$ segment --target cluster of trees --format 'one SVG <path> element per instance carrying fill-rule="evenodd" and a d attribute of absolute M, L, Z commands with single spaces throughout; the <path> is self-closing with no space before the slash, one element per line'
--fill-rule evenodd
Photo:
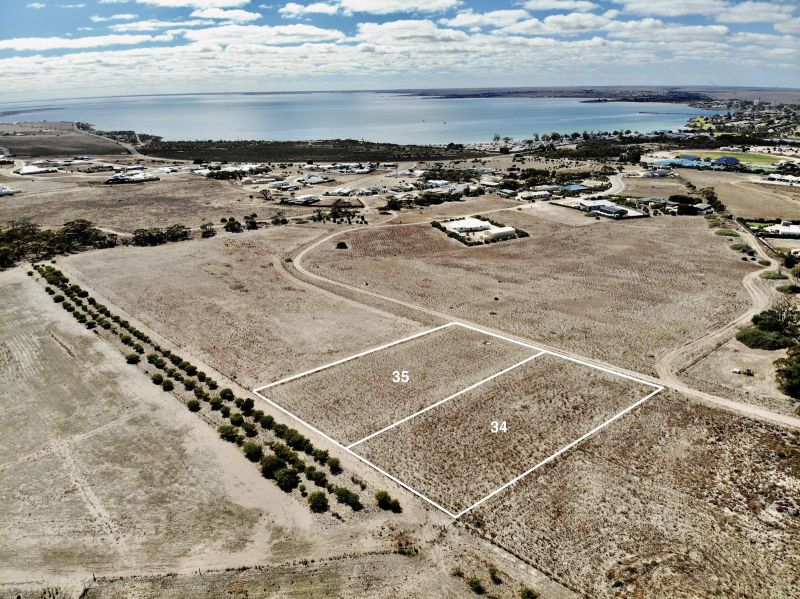
<path fill-rule="evenodd" d="M 186 240 L 190 239 L 190 230 L 185 225 L 175 224 L 164 229 L 158 228 L 143 229 L 138 229 L 134 231 L 132 239 L 130 243 L 136 246 L 155 246 L 164 244 L 170 242 L 174 242 Z"/>
<path fill-rule="evenodd" d="M 800 339 L 800 312 L 791 301 L 785 299 L 778 302 L 775 306 L 752 317 L 752 325 L 741 330 L 737 333 L 736 338 L 749 347 L 758 349 L 773 350 L 788 348 L 796 345 Z"/>
<path fill-rule="evenodd" d="M 179 355 L 154 343 L 148 335 L 100 304 L 78 285 L 71 283 L 64 273 L 54 267 L 34 264 L 31 276 L 37 271 L 47 283 L 45 290 L 54 300 L 90 330 L 99 326 L 116 336 L 121 343 L 133 351 L 125 356 L 128 363 L 139 364 L 146 351 L 145 346 L 151 347 L 146 356 L 147 364 L 155 368 L 150 381 L 169 392 L 181 385 L 184 392 L 190 392 L 194 397 L 185 403 L 191 412 L 198 412 L 206 402 L 212 411 L 217 411 L 227 422 L 218 427 L 220 438 L 240 446 L 247 460 L 258 464 L 264 476 L 273 480 L 283 491 L 290 492 L 298 488 L 312 511 L 323 512 L 329 510 L 327 493 L 333 495 L 339 503 L 346 505 L 357 511 L 363 508 L 358 494 L 344 487 L 331 483 L 327 477 L 341 475 L 342 469 L 339 459 L 330 456 L 327 451 L 315 447 L 311 441 L 297 430 L 278 422 L 271 416 L 256 408 L 253 398 L 236 398 L 231 388 L 224 388 L 212 395 L 220 386 L 215 380 Z M 259 428 L 263 431 L 271 431 L 275 438 L 265 446 L 258 441 Z M 301 475 L 319 490 L 309 494 L 301 482 Z M 310 465 L 300 456 L 301 452 L 314 462 Z M 388 498 L 391 507 L 395 501 Z"/>
<path fill-rule="evenodd" d="M 42 229 L 39 225 L 27 223 L 11 222 L 7 227 L 0 226 L 0 268 L 9 268 L 23 260 L 30 259 L 34 261 L 48 259 L 54 256 L 79 252 L 95 248 L 107 248 L 117 245 L 117 235 L 101 232 L 89 221 L 80 219 L 67 222 L 59 229 Z"/>

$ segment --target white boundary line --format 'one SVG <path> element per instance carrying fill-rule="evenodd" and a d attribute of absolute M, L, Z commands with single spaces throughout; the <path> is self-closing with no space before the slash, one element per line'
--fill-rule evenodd
<path fill-rule="evenodd" d="M 412 493 L 443 512 L 452 518 L 457 518 L 457 515 L 453 513 L 403 482 L 397 478 L 334 439 L 320 430 L 261 394 L 258 390 L 253 390 L 254 394 L 274 407 L 302 424 L 346 452 L 385 476 Z"/>
<path fill-rule="evenodd" d="M 460 512 L 454 517 L 457 519 L 485 502 L 561 455 L 623 416 L 643 403 L 663 390 L 665 388 L 656 386 L 658 387 L 652 392 L 618 413 L 609 419 L 570 443 L 521 474 Z"/>
<path fill-rule="evenodd" d="M 300 373 L 254 389 L 254 392 L 256 392 L 283 384 L 347 362 L 372 353 L 383 350 L 444 329 L 458 325 L 454 322 L 450 322 L 435 328 L 427 330 L 359 353 L 316 368 Z"/>
<path fill-rule="evenodd" d="M 347 446 L 350 449 L 370 439 L 380 435 L 395 427 L 400 425 L 459 396 L 472 390 L 529 362 L 545 354 L 545 351 L 540 351 L 536 354 L 528 357 L 523 360 L 472 385 L 446 398 L 428 406 L 417 412 L 401 419 Z"/>
<path fill-rule="evenodd" d="M 663 387 L 647 381 L 575 358 L 567 356 L 469 325 L 458 322 L 451 322 L 359 353 L 251 390 L 258 397 L 322 437 L 452 518 L 457 519 L 518 482 L 533 472 L 576 446 L 657 394 L 662 391 Z M 455 514 L 357 453 L 352 448 L 444 403 L 533 360 L 543 355 L 548 355 L 573 362 L 648 386 L 656 389 L 652 392 L 562 448 L 553 454 L 460 512 Z M 457 326 L 510 342 L 539 352 L 493 375 L 388 426 L 348 446 L 344 445 L 332 437 L 260 393 L 260 391 L 275 387 L 375 352 L 448 328 L 453 326 Z"/>

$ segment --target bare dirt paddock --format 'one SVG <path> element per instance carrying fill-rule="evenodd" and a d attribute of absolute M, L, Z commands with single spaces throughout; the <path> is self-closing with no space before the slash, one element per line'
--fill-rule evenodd
<path fill-rule="evenodd" d="M 353 443 L 395 422 L 489 377 L 536 353 L 530 348 L 458 326 L 447 327 L 368 354 L 277 386 L 264 389 L 262 393 L 297 416 L 311 423 L 344 444 Z"/>
<path fill-rule="evenodd" d="M 427 225 L 387 227 L 343 234 L 309 253 L 303 263 L 309 271 L 360 288 L 415 303 L 563 349 L 642 372 L 652 372 L 658 354 L 730 321 L 750 304 L 740 280 L 754 268 L 729 249 L 730 241 L 713 234 L 702 218 L 657 217 L 624 223 L 601 221 L 592 226 L 573 226 L 539 218 L 533 212 L 511 210 L 496 214 L 497 221 L 526 230 L 531 237 L 488 246 L 467 248 Z M 345 239 L 352 249 L 345 251 L 333 250 L 337 239 Z"/>
<path fill-rule="evenodd" d="M 308 519 L 308 510 L 289 501 L 277 506 L 283 494 L 267 481 L 254 476 L 235 448 L 217 440 L 215 433 L 176 401 L 152 385 L 137 368 L 126 364 L 121 354 L 81 326 L 19 270 L 0 273 L 0 405 L 3 411 L 0 436 L 0 597 L 14 582 L 48 580 L 64 589 L 91 579 L 92 574 L 152 571 L 237 564 L 269 552 L 270 537 L 267 511 L 288 524 Z"/>
<path fill-rule="evenodd" d="M 781 599 L 800 596 L 800 511 L 800 435 L 689 403 L 685 398 L 663 392 L 580 447 L 566 459 L 552 462 L 468 516 L 477 530 L 576 589 L 593 597 L 644 597 L 682 599 L 701 597 L 752 597 Z"/>
<path fill-rule="evenodd" d="M 355 450 L 453 513 L 459 513 L 628 407 L 655 391 L 652 386 L 633 381 L 557 357 L 544 354 L 472 390 L 358 445 Z"/>

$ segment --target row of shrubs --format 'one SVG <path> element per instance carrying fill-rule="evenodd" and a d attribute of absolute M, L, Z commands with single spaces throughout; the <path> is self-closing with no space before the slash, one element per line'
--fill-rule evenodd
<path fill-rule="evenodd" d="M 337 476 L 342 473 L 340 459 L 329 456 L 327 451 L 315 447 L 311 441 L 297 430 L 275 420 L 272 416 L 256 409 L 253 398 L 237 398 L 230 388 L 223 388 L 213 397 L 210 392 L 218 389 L 218 382 L 178 355 L 153 343 L 150 337 L 91 298 L 88 292 L 73 283 L 60 271 L 51 266 L 33 265 L 48 284 L 46 291 L 78 320 L 91 330 L 101 323 L 103 328 L 118 336 L 120 342 L 134 350 L 125 356 L 128 363 L 138 364 L 146 350 L 142 343 L 150 345 L 154 350 L 146 355 L 147 363 L 159 370 L 151 375 L 151 381 L 169 393 L 179 383 L 196 397 L 186 402 L 187 408 L 193 412 L 201 411 L 203 402 L 231 423 L 218 426 L 220 437 L 241 447 L 246 459 L 258 463 L 263 476 L 272 480 L 286 493 L 298 488 L 307 501 L 311 510 L 318 513 L 328 511 L 329 503 L 325 491 L 332 493 L 338 502 L 358 511 L 364 508 L 357 493 L 329 482 L 327 473 L 313 465 L 307 465 L 297 452 L 301 452 L 323 467 L 327 466 L 330 475 Z M 374 495 L 379 508 L 398 513 L 402 511 L 398 501 L 383 490 Z M 258 426 L 265 431 L 271 431 L 278 440 L 266 444 L 272 454 L 266 454 L 264 446 L 254 439 L 258 434 Z M 310 494 L 300 482 L 300 475 L 321 489 Z M 58 294 L 50 285 L 63 292 Z M 239 411 L 232 409 L 230 402 Z"/>

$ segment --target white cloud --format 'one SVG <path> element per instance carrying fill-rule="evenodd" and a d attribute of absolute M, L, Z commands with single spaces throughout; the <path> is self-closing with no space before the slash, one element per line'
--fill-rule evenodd
<path fill-rule="evenodd" d="M 296 44 L 308 42 L 335 41 L 344 39 L 345 35 L 338 30 L 326 29 L 304 24 L 294 24 L 292 25 L 270 26 L 242 25 L 231 25 L 195 30 L 188 30 L 184 32 L 184 37 L 191 41 L 204 44 L 243 45 Z"/>
<path fill-rule="evenodd" d="M 191 17 L 203 19 L 218 19 L 236 22 L 246 22 L 260 19 L 262 15 L 259 13 L 235 9 L 228 10 L 217 8 L 209 8 L 205 9 L 199 9 L 192 12 Z"/>
<path fill-rule="evenodd" d="M 725 0 L 614 0 L 623 5 L 625 12 L 635 13 L 640 15 L 653 16 L 675 17 L 693 15 L 715 15 L 726 9 L 728 5 Z"/>
<path fill-rule="evenodd" d="M 399 20 L 383 23 L 359 23 L 355 40 L 383 46 L 390 46 L 394 44 L 411 45 L 434 42 L 462 42 L 469 39 L 469 35 L 461 30 L 440 28 L 431 20 Z"/>
<path fill-rule="evenodd" d="M 774 26 L 775 30 L 783 33 L 792 34 L 796 34 L 800 33 L 800 17 L 791 19 L 776 23 Z"/>
<path fill-rule="evenodd" d="M 503 33 L 535 35 L 540 34 L 558 34 L 567 35 L 596 30 L 601 30 L 607 27 L 611 21 L 606 17 L 590 13 L 573 12 L 568 14 L 551 15 L 541 20 L 533 18 L 512 25 L 503 29 Z"/>
<path fill-rule="evenodd" d="M 795 7 L 787 4 L 778 4 L 773 2 L 751 1 L 746 1 L 732 6 L 716 16 L 717 21 L 725 23 L 743 23 L 776 22 L 784 20 L 790 17 L 794 11 Z"/>
<path fill-rule="evenodd" d="M 77 30 L 80 31 L 92 31 L 95 29 L 92 27 L 78 27 Z"/>
<path fill-rule="evenodd" d="M 170 35 L 159 36 L 139 35 L 106 35 L 80 38 L 40 37 L 20 38 L 0 40 L 0 50 L 33 51 L 44 51 L 58 49 L 82 49 L 118 45 L 133 45 L 155 41 L 171 41 L 174 37 Z"/>
<path fill-rule="evenodd" d="M 339 9 L 339 5 L 327 2 L 316 2 L 306 5 L 290 2 L 279 9 L 279 14 L 286 18 L 298 18 L 310 14 L 323 14 L 332 15 L 337 13 Z"/>
<path fill-rule="evenodd" d="M 60 8 L 67 9 L 75 9 L 84 8 L 86 5 L 83 3 L 79 3 L 77 4 L 65 4 L 59 5 Z"/>
<path fill-rule="evenodd" d="M 456 7 L 461 4 L 461 0 L 340 0 L 341 8 L 348 13 L 366 13 L 383 15 L 396 13 L 417 12 L 428 13 L 439 12 Z"/>
<path fill-rule="evenodd" d="M 237 8 L 249 4 L 250 0 L 136 0 L 137 4 L 142 4 L 168 8 L 193 8 L 197 9 L 214 8 Z"/>
<path fill-rule="evenodd" d="M 37 10 L 43 9 L 46 5 L 44 3 L 38 2 L 33 2 L 26 5 L 26 8 Z"/>
<path fill-rule="evenodd" d="M 484 13 L 475 13 L 472 9 L 460 12 L 455 17 L 448 19 L 440 19 L 440 24 L 456 27 L 500 27 L 507 26 L 529 17 L 530 15 L 524 10 L 501 10 L 491 11 Z"/>
<path fill-rule="evenodd" d="M 215 21 L 196 19 L 180 21 L 145 20 L 126 23 L 113 24 L 110 29 L 118 33 L 142 31 L 152 31 L 160 29 L 177 29 L 213 25 Z"/>
<path fill-rule="evenodd" d="M 598 5 L 587 0 L 528 0 L 522 3 L 523 7 L 531 11 L 571 10 L 578 11 L 589 11 L 598 7 Z"/>
<path fill-rule="evenodd" d="M 128 13 L 124 13 L 122 14 L 118 14 L 112 15 L 108 17 L 104 17 L 96 15 L 91 16 L 90 18 L 93 22 L 97 23 L 110 21 L 131 20 L 137 19 L 139 15 Z"/>
<path fill-rule="evenodd" d="M 730 30 L 722 25 L 684 25 L 669 23 L 653 18 L 646 18 L 641 20 L 631 21 L 617 21 L 610 23 L 607 29 L 610 36 L 646 42 L 656 44 L 667 42 L 689 42 L 693 41 L 704 42 L 713 41 L 730 36 Z"/>

